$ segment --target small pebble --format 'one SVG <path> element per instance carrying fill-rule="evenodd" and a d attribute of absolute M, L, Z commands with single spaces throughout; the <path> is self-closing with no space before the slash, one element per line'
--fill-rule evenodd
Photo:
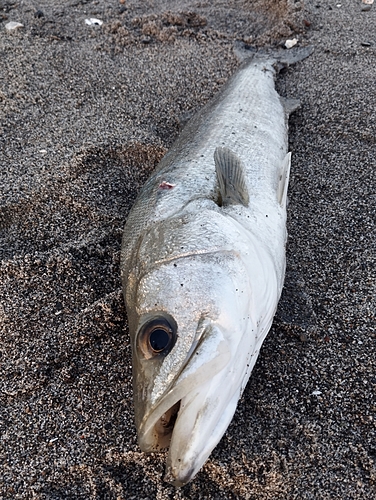
<path fill-rule="evenodd" d="M 36 18 L 40 18 L 44 17 L 44 15 L 43 11 L 39 10 L 38 10 L 34 13 L 34 17 Z"/>
<path fill-rule="evenodd" d="M 300 341 L 302 342 L 306 342 L 308 341 L 308 337 L 306 333 L 304 333 L 304 332 L 300 334 Z"/>

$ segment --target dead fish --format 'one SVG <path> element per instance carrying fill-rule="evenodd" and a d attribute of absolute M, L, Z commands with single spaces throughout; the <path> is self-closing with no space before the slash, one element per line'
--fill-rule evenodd
<path fill-rule="evenodd" d="M 251 374 L 263 342 L 271 326 L 281 293 L 285 274 L 286 204 L 291 155 L 288 151 L 288 114 L 297 107 L 297 101 L 282 99 L 275 90 L 274 79 L 279 68 L 304 59 L 313 51 L 310 47 L 297 50 L 257 53 L 244 62 L 218 95 L 189 122 L 142 189 L 125 224 L 121 255 L 121 271 L 132 346 L 134 387 L 135 416 L 140 448 L 145 452 L 153 452 L 169 448 L 165 480 L 180 487 L 195 476 L 223 435 L 232 419 L 239 399 Z"/>

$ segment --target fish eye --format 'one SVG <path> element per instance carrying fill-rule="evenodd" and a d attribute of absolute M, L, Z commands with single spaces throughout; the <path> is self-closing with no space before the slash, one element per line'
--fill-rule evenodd
<path fill-rule="evenodd" d="M 163 317 L 158 317 L 144 324 L 139 333 L 139 346 L 144 355 L 148 359 L 157 356 L 165 356 L 170 352 L 176 341 L 176 333 L 177 329 L 173 321 L 169 321 Z"/>

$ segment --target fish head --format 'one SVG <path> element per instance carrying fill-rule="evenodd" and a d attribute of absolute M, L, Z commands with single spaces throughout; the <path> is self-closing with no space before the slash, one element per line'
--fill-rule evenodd
<path fill-rule="evenodd" d="M 234 414 L 251 356 L 255 355 L 253 338 L 248 329 L 258 328 L 250 315 L 252 296 L 245 268 L 238 256 L 233 253 L 217 253 L 186 256 L 159 263 L 147 271 L 133 288 L 133 297 L 126 299 L 132 345 L 135 413 L 139 444 L 143 452 L 153 452 L 169 448 L 166 480 L 179 487 L 191 480 L 203 464 L 226 430 Z"/>

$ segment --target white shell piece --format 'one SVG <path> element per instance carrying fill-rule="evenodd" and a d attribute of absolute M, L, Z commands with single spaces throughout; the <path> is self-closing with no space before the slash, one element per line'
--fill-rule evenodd
<path fill-rule="evenodd" d="M 24 26 L 24 25 L 18 22 L 11 21 L 5 25 L 5 29 L 9 31 L 14 30 L 18 28 L 20 28 Z"/>
<path fill-rule="evenodd" d="M 299 41 L 296 38 L 287 40 L 286 39 L 285 46 L 288 50 L 289 49 L 295 46 L 298 42 Z"/>
<path fill-rule="evenodd" d="M 90 19 L 85 19 L 85 23 L 88 25 L 94 25 L 101 26 L 103 23 L 103 21 L 99 19 L 95 18 L 88 18 Z"/>

